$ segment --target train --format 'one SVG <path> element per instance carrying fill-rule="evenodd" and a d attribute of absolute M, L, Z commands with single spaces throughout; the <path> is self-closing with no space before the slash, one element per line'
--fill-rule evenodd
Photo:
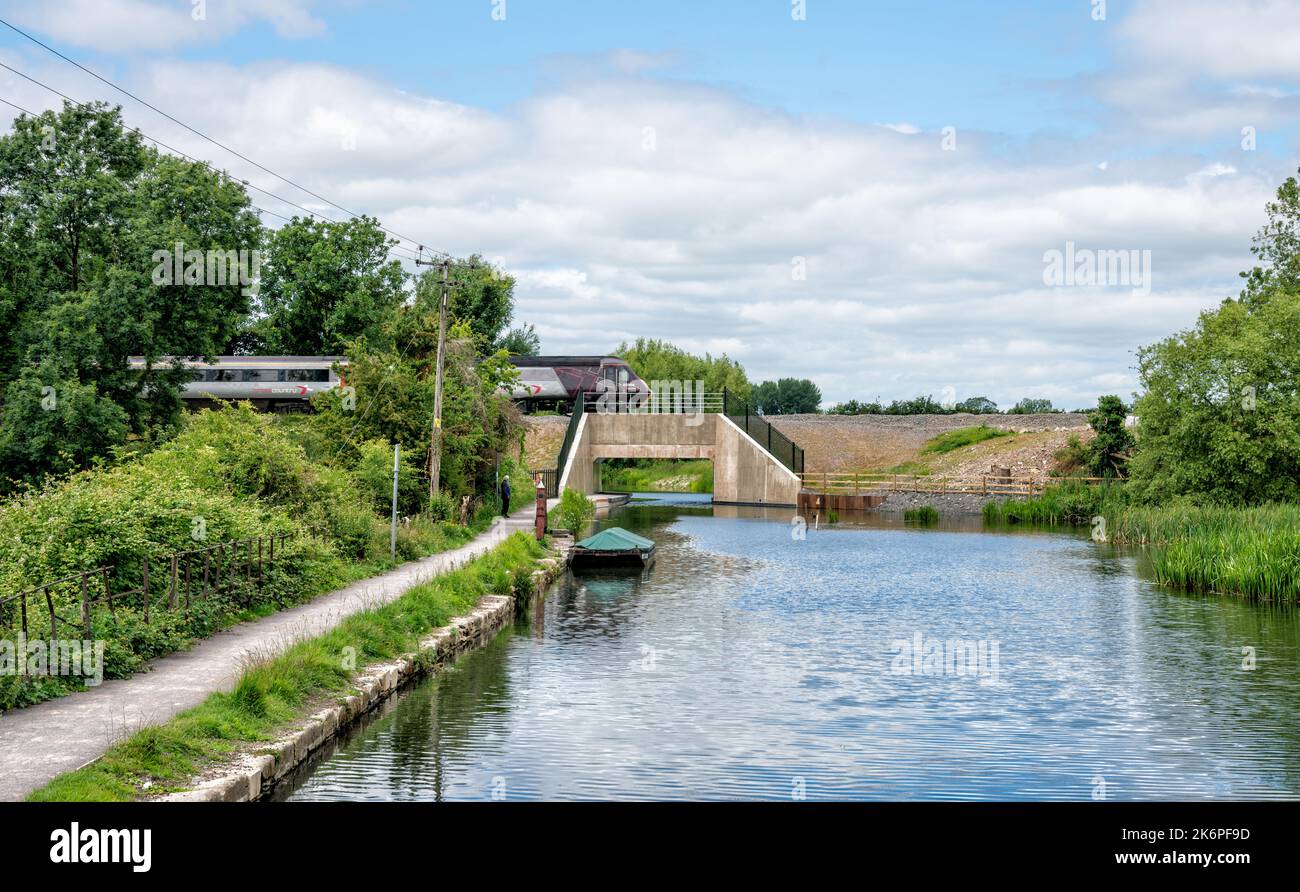
<path fill-rule="evenodd" d="M 346 356 L 218 356 L 211 363 L 185 359 L 180 362 L 191 369 L 193 379 L 184 386 L 180 397 L 195 408 L 213 405 L 215 400 L 246 400 L 259 410 L 286 412 L 307 410 L 314 394 L 346 384 Z M 610 356 L 517 356 L 510 359 L 521 375 L 510 395 L 525 413 L 548 409 L 568 412 L 580 394 L 617 394 L 619 399 L 635 406 L 650 389 L 622 358 Z M 144 357 L 128 357 L 129 367 L 142 371 L 146 365 Z M 154 360 L 154 367 L 172 364 L 171 357 Z"/>
<path fill-rule="evenodd" d="M 307 410 L 314 395 L 346 383 L 334 366 L 345 367 L 348 359 L 341 356 L 218 356 L 213 363 L 184 359 L 181 364 L 192 369 L 192 380 L 183 387 L 181 396 L 193 409 L 214 405 L 216 400 L 237 400 L 250 402 L 254 408 L 266 411 L 290 412 Z M 128 357 L 129 368 L 140 370 L 145 368 L 144 357 Z M 174 360 L 168 356 L 153 361 L 155 367 L 171 364 Z"/>
<path fill-rule="evenodd" d="M 548 409 L 568 412 L 579 395 L 604 394 L 611 400 L 616 398 L 627 405 L 638 405 L 650 391 L 649 386 L 631 368 L 625 360 L 614 356 L 514 356 L 510 362 L 519 370 L 520 378 L 511 395 L 525 413 Z"/>

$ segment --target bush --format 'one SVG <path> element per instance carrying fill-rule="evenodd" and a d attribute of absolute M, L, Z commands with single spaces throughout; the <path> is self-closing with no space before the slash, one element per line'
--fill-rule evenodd
<path fill-rule="evenodd" d="M 312 461 L 275 418 L 240 405 L 190 415 L 180 434 L 154 451 L 108 469 L 76 473 L 0 503 L 0 593 L 11 594 L 51 580 L 103 566 L 114 567 L 109 580 L 115 592 L 139 589 L 146 558 L 150 563 L 157 598 L 170 554 L 200 546 L 293 531 L 303 533 L 265 569 L 264 585 L 239 588 L 235 597 L 210 597 L 194 602 L 188 614 L 156 609 L 145 626 L 138 595 L 118 600 L 116 617 L 99 607 L 93 617 L 96 636 L 105 641 L 106 674 L 110 677 L 128 676 L 150 659 L 174 651 L 247 615 L 298 603 L 389 564 L 389 523 L 375 513 L 375 492 L 364 466 L 355 473 L 337 466 Z M 398 556 L 408 560 L 464 543 L 473 535 L 472 529 L 419 517 L 398 527 Z M 69 689 L 72 679 L 21 679 L 0 684 L 0 710 L 22 705 Z M 59 616 L 79 617 L 79 593 L 66 586 L 53 592 Z M 378 455 L 380 444 L 363 444 L 363 454 Z M 15 626 L 18 620 L 10 610 L 0 621 Z M 386 452 L 387 474 L 391 476 L 391 452 Z"/>
<path fill-rule="evenodd" d="M 575 537 L 579 537 L 593 519 L 595 514 L 595 505 L 585 494 L 566 487 L 561 497 L 559 503 L 552 513 L 554 524 L 552 528 L 564 529 L 572 532 Z"/>

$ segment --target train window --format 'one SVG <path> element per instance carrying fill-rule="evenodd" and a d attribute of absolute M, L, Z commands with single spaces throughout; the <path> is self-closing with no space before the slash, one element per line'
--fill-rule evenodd
<path fill-rule="evenodd" d="M 235 371 L 225 369 L 209 369 L 197 370 L 195 374 L 195 380 L 200 380 L 206 382 L 231 382 L 237 380 Z"/>
<path fill-rule="evenodd" d="M 277 379 L 277 374 L 275 370 L 267 369 L 246 369 L 241 372 L 241 380 L 245 382 L 252 382 L 273 381 Z"/>
<path fill-rule="evenodd" d="M 325 382 L 329 381 L 329 369 L 288 369 L 283 371 L 284 378 L 282 380 L 293 382 Z"/>

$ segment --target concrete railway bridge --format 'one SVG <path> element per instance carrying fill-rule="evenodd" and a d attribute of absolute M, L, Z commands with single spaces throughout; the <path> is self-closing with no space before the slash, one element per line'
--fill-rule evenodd
<path fill-rule="evenodd" d="M 638 405 L 618 404 L 612 394 L 588 394 L 576 401 L 554 476 L 553 495 L 570 488 L 589 494 L 600 492 L 600 464 L 603 459 L 624 458 L 661 459 L 707 459 L 713 461 L 714 504 L 797 507 L 804 461 L 803 450 L 750 410 L 747 404 L 726 392 L 718 394 L 654 394 Z"/>

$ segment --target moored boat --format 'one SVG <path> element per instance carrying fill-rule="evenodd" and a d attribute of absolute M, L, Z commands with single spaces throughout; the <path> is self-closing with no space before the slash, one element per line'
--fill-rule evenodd
<path fill-rule="evenodd" d="M 653 541 L 637 535 L 619 527 L 613 527 L 601 531 L 575 544 L 569 552 L 569 562 L 572 567 L 578 568 L 627 566 L 646 567 L 654 560 L 656 546 Z"/>

